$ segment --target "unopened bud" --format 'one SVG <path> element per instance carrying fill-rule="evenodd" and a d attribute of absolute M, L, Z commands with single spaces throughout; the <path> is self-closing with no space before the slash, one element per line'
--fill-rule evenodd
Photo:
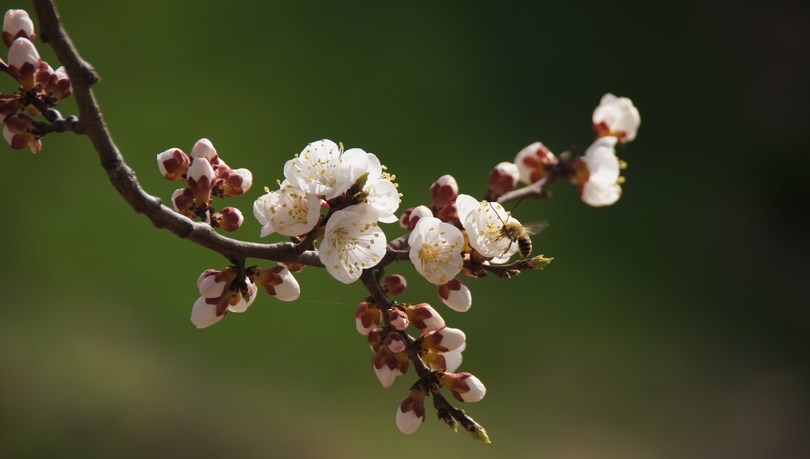
<path fill-rule="evenodd" d="M 413 230 L 420 218 L 425 217 L 432 217 L 433 215 L 432 211 L 426 206 L 421 205 L 416 207 L 407 209 L 403 214 L 400 219 L 400 226 L 406 229 Z"/>
<path fill-rule="evenodd" d="M 25 38 L 18 38 L 12 43 L 9 52 L 9 58 L 8 65 L 11 72 L 20 83 L 24 89 L 32 89 L 35 85 L 35 73 L 39 65 L 40 57 L 36 48 L 32 42 Z"/>
<path fill-rule="evenodd" d="M 472 299 L 470 290 L 464 282 L 458 279 L 454 279 L 447 283 L 438 286 L 438 296 L 443 303 L 452 309 L 459 312 L 466 312 L 471 306 Z"/>
<path fill-rule="evenodd" d="M 492 200 L 510 191 L 514 190 L 519 178 L 519 173 L 518 168 L 514 163 L 508 162 L 501 162 L 490 171 L 488 178 L 488 186 L 490 198 Z"/>
<path fill-rule="evenodd" d="M 232 268 L 227 268 L 223 270 L 209 269 L 203 272 L 197 279 L 197 285 L 201 296 L 205 298 L 217 298 L 223 295 L 226 289 L 236 277 L 236 271 Z"/>
<path fill-rule="evenodd" d="M 241 169 L 229 170 L 225 173 L 223 178 L 224 192 L 224 196 L 229 197 L 235 197 L 240 196 L 249 190 L 252 185 L 253 180 L 252 173 L 247 168 L 239 168 Z"/>
<path fill-rule="evenodd" d="M 407 283 L 405 277 L 401 275 L 397 274 L 393 274 L 387 276 L 384 280 L 382 286 L 383 292 L 388 296 L 396 296 L 401 295 L 405 291 Z"/>
<path fill-rule="evenodd" d="M 188 156 L 181 150 L 177 148 L 172 148 L 157 155 L 157 162 L 161 173 L 166 179 L 174 181 L 179 181 L 184 179 L 184 175 L 191 164 L 191 161 Z"/>
<path fill-rule="evenodd" d="M 403 337 L 398 333 L 389 333 L 385 340 L 385 343 L 388 347 L 391 352 L 395 353 L 399 353 L 405 351 L 407 347 L 407 344 Z"/>
<path fill-rule="evenodd" d="M 254 283 L 248 277 L 243 277 L 241 288 L 234 290 L 233 282 L 231 286 L 232 290 L 226 293 L 225 297 L 228 297 L 229 293 L 231 294 L 228 302 L 228 311 L 238 313 L 245 312 L 255 300 L 257 289 Z"/>
<path fill-rule="evenodd" d="M 409 323 L 408 317 L 406 313 L 398 309 L 392 309 L 389 313 L 388 317 L 388 321 L 391 326 L 400 331 L 404 330 L 408 327 Z"/>
<path fill-rule="evenodd" d="M 21 9 L 9 9 L 5 14 L 3 24 L 3 34 L 2 32 L 3 41 L 8 48 L 18 38 L 24 38 L 33 42 L 36 36 L 33 22 L 26 11 Z"/>
<path fill-rule="evenodd" d="M 425 419 L 424 400 L 426 396 L 426 391 L 419 389 L 414 389 L 406 399 L 399 405 L 396 415 L 396 423 L 399 430 L 403 433 L 407 435 L 413 434 L 421 425 Z"/>
<path fill-rule="evenodd" d="M 66 70 L 63 65 L 55 70 L 52 74 L 50 74 L 46 84 L 46 91 L 57 100 L 61 100 L 66 98 L 72 94 L 72 86 Z"/>
<path fill-rule="evenodd" d="M 277 266 L 269 269 L 257 268 L 254 269 L 254 273 L 253 280 L 264 288 L 267 293 L 282 301 L 293 301 L 298 299 L 301 291 L 299 283 L 288 269 L 284 266 Z"/>
<path fill-rule="evenodd" d="M 221 314 L 218 314 L 218 302 L 216 298 L 209 299 L 204 297 L 199 297 L 193 306 L 190 321 L 199 329 L 206 328 L 216 323 L 222 319 L 227 311 L 223 309 Z"/>
<path fill-rule="evenodd" d="M 459 218 L 458 213 L 457 207 L 455 203 L 450 203 L 440 209 L 437 214 L 437 217 L 441 220 L 447 223 L 455 225 L 460 225 L 461 223 Z"/>
<path fill-rule="evenodd" d="M 435 209 L 439 209 L 450 203 L 455 201 L 458 195 L 459 189 L 456 179 L 450 175 L 444 175 L 431 185 L 430 191 L 433 207 Z"/>
<path fill-rule="evenodd" d="M 213 216 L 213 219 L 219 227 L 226 231 L 231 232 L 236 230 L 240 227 L 244 220 L 243 214 L 241 212 L 238 208 L 230 207 L 224 208 L 218 213 Z"/>
<path fill-rule="evenodd" d="M 381 384 L 386 388 L 390 387 L 394 383 L 395 379 L 398 374 L 398 365 L 395 352 L 394 354 L 386 345 L 378 347 L 374 356 L 372 359 L 372 367 Z"/>
<path fill-rule="evenodd" d="M 516 156 L 514 163 L 518 169 L 520 181 L 529 184 L 537 182 L 545 178 L 550 168 L 558 163 L 558 160 L 552 152 L 540 142 L 535 142 L 522 149 Z"/>
<path fill-rule="evenodd" d="M 211 164 L 215 164 L 218 158 L 218 154 L 211 141 L 206 138 L 202 138 L 196 142 L 192 149 L 191 154 L 192 158 L 205 158 Z"/>
<path fill-rule="evenodd" d="M 204 205 L 208 204 L 211 196 L 211 191 L 214 184 L 215 173 L 211 165 L 208 160 L 202 157 L 194 157 L 190 166 L 187 172 L 187 181 L 191 190 L 193 191 L 197 204 Z"/>
<path fill-rule="evenodd" d="M 377 352 L 382 344 L 383 342 L 384 328 L 375 328 L 368 332 L 367 337 L 367 341 L 372 351 Z"/>
<path fill-rule="evenodd" d="M 466 336 L 462 330 L 454 328 L 445 327 L 436 331 L 424 333 L 421 338 L 422 348 L 444 353 L 458 349 L 466 343 Z"/>
<path fill-rule="evenodd" d="M 456 374 L 452 373 L 444 373 L 441 378 L 443 386 L 448 388 L 456 399 L 463 402 L 477 402 L 483 399 L 486 393 L 486 388 L 480 380 L 472 374 L 464 372 Z"/>
<path fill-rule="evenodd" d="M 414 327 L 424 331 L 435 331 L 445 326 L 445 323 L 443 319 L 433 307 L 426 303 L 421 303 L 416 305 L 410 305 L 406 307 L 406 312 L 410 321 Z"/>
<path fill-rule="evenodd" d="M 31 151 L 36 154 L 41 150 L 42 144 L 40 139 L 29 131 L 33 127 L 31 118 L 24 114 L 17 114 L 9 117 L 5 119 L 3 129 L 4 138 L 13 149 L 20 150 L 30 146 Z"/>
<path fill-rule="evenodd" d="M 191 209 L 195 201 L 194 192 L 189 188 L 182 188 L 174 191 L 171 198 L 175 210 L 179 213 L 188 217 L 194 217 L 194 213 Z"/>
<path fill-rule="evenodd" d="M 359 304 L 359 306 L 355 314 L 357 331 L 362 335 L 369 335 L 370 332 L 378 327 L 382 321 L 382 311 L 373 302 L 365 301 Z"/>

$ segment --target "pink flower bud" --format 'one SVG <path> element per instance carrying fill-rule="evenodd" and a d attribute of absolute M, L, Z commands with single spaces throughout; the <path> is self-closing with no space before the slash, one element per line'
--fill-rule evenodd
<path fill-rule="evenodd" d="M 432 211 L 426 206 L 421 205 L 414 208 L 410 208 L 405 211 L 400 219 L 400 226 L 409 230 L 413 230 L 420 218 L 425 217 L 432 217 L 433 215 Z"/>
<path fill-rule="evenodd" d="M 469 373 L 460 373 L 456 374 L 450 373 L 445 373 L 442 377 L 442 384 L 449 389 L 457 400 L 464 402 L 476 402 L 482 400 L 486 393 L 486 389 L 482 382 L 476 377 Z"/>
<path fill-rule="evenodd" d="M 406 312 L 411 323 L 418 329 L 426 331 L 435 331 L 445 326 L 445 323 L 443 319 L 433 307 L 426 303 L 421 303 L 416 305 L 411 305 L 406 308 Z"/>
<path fill-rule="evenodd" d="M 377 352 L 382 345 L 383 341 L 384 328 L 375 328 L 368 332 L 367 341 L 372 351 Z"/>
<path fill-rule="evenodd" d="M 396 329 L 400 331 L 404 330 L 408 327 L 409 323 L 408 317 L 406 313 L 398 309 L 392 309 L 389 313 L 388 320 L 390 325 Z"/>
<path fill-rule="evenodd" d="M 450 203 L 455 201 L 459 191 L 458 185 L 456 179 L 450 175 L 444 175 L 431 185 L 430 192 L 434 209 L 439 209 Z"/>
<path fill-rule="evenodd" d="M 204 138 L 197 141 L 193 147 L 191 154 L 192 158 L 205 158 L 212 165 L 216 163 L 218 158 L 218 154 L 211 141 L 206 138 Z"/>
<path fill-rule="evenodd" d="M 510 191 L 514 190 L 519 178 L 519 173 L 518 168 L 514 163 L 508 162 L 502 162 L 490 171 L 488 178 L 488 187 L 491 201 L 492 200 Z"/>
<path fill-rule="evenodd" d="M 187 172 L 187 180 L 189 187 L 194 193 L 196 203 L 200 205 L 207 205 L 211 197 L 211 191 L 214 185 L 215 173 L 211 165 L 207 159 L 200 157 L 194 157 L 190 166 Z"/>
<path fill-rule="evenodd" d="M 386 277 L 382 285 L 383 292 L 389 296 L 396 296 L 401 295 L 405 291 L 407 283 L 405 277 L 397 274 L 393 274 Z"/>
<path fill-rule="evenodd" d="M 35 85 L 35 74 L 40 62 L 40 57 L 34 44 L 26 38 L 19 38 L 12 43 L 9 52 L 9 69 L 15 77 L 25 89 L 32 89 Z"/>
<path fill-rule="evenodd" d="M 407 435 L 413 434 L 421 425 L 425 419 L 424 400 L 427 394 L 422 390 L 414 389 L 406 399 L 402 402 L 398 408 L 396 416 L 396 423 L 399 430 L 403 433 Z"/>
<path fill-rule="evenodd" d="M 191 322 L 199 329 L 208 327 L 220 321 L 225 315 L 226 311 L 218 315 L 217 299 L 208 299 L 204 297 L 199 297 L 193 306 L 191 316 Z"/>
<path fill-rule="evenodd" d="M 441 208 L 438 212 L 437 217 L 444 222 L 458 226 L 462 224 L 461 223 L 458 214 L 457 207 L 455 203 L 450 203 Z"/>
<path fill-rule="evenodd" d="M 385 340 L 385 343 L 388 347 L 390 351 L 396 354 L 405 351 L 407 347 L 406 341 L 404 339 L 399 333 L 389 333 Z"/>
<path fill-rule="evenodd" d="M 390 387 L 399 373 L 398 370 L 398 363 L 396 358 L 396 354 L 391 351 L 387 346 L 380 346 L 372 359 L 372 367 L 381 384 L 386 388 Z"/>
<path fill-rule="evenodd" d="M 540 142 L 534 142 L 521 150 L 516 156 L 514 163 L 518 169 L 520 181 L 529 184 L 537 182 L 545 178 L 550 168 L 558 163 L 557 157 L 546 147 Z"/>
<path fill-rule="evenodd" d="M 6 118 L 4 122 L 3 133 L 5 139 L 12 148 L 18 150 L 30 147 L 31 151 L 36 154 L 41 150 L 42 145 L 40 139 L 30 132 L 33 127 L 31 118 L 24 114 L 18 114 Z"/>
<path fill-rule="evenodd" d="M 177 148 L 172 148 L 157 155 L 157 162 L 161 173 L 166 179 L 174 181 L 179 181 L 184 179 L 184 175 L 188 169 L 191 163 L 191 161 L 187 155 L 181 150 Z"/>
<path fill-rule="evenodd" d="M 172 202 L 175 210 L 179 213 L 188 217 L 194 217 L 194 212 L 192 211 L 192 207 L 195 201 L 194 193 L 190 188 L 176 189 L 172 195 Z"/>
<path fill-rule="evenodd" d="M 287 267 L 279 265 L 273 268 L 265 269 L 259 268 L 255 269 L 254 281 L 263 286 L 267 293 L 282 301 L 293 301 L 298 299 L 300 295 L 300 285 Z"/>
<path fill-rule="evenodd" d="M 363 301 L 359 306 L 355 314 L 357 331 L 362 335 L 369 335 L 370 332 L 378 327 L 382 321 L 382 311 L 374 303 L 367 301 Z"/>
<path fill-rule="evenodd" d="M 466 343 L 466 337 L 463 331 L 459 329 L 445 327 L 436 331 L 424 333 L 421 338 L 423 348 L 433 350 L 437 352 L 447 352 L 456 350 Z"/>
<path fill-rule="evenodd" d="M 229 197 L 235 197 L 240 196 L 249 190 L 252 184 L 253 179 L 252 174 L 248 169 L 240 168 L 241 169 L 229 170 L 223 175 L 224 191 L 224 196 Z"/>
<path fill-rule="evenodd" d="M 226 289 L 234 279 L 236 275 L 236 271 L 230 268 L 223 270 L 209 269 L 203 272 L 197 279 L 197 285 L 201 296 L 205 298 L 217 298 L 223 295 Z"/>
<path fill-rule="evenodd" d="M 20 38 L 24 38 L 30 41 L 34 41 L 36 36 L 33 22 L 26 11 L 21 9 L 9 9 L 5 14 L 3 24 L 3 41 L 7 47 L 10 47 L 15 39 Z"/>
<path fill-rule="evenodd" d="M 256 297 L 257 289 L 254 283 L 249 278 L 245 277 L 242 289 L 234 291 L 228 302 L 228 311 L 238 313 L 245 312 L 252 304 Z M 230 292 L 226 292 L 225 298 L 227 297 Z"/>
<path fill-rule="evenodd" d="M 72 94 L 72 86 L 66 70 L 64 66 L 61 66 L 54 71 L 49 77 L 46 83 L 46 89 L 51 96 L 58 100 L 61 100 L 66 98 Z"/>
<path fill-rule="evenodd" d="M 466 284 L 462 281 L 454 278 L 453 280 L 443 285 L 438 286 L 438 294 L 442 302 L 453 310 L 460 312 L 466 312 L 471 306 L 471 293 Z"/>
<path fill-rule="evenodd" d="M 227 207 L 222 209 L 219 213 L 214 216 L 214 218 L 218 226 L 224 230 L 230 232 L 237 230 L 244 221 L 244 217 L 239 209 L 232 207 Z"/>

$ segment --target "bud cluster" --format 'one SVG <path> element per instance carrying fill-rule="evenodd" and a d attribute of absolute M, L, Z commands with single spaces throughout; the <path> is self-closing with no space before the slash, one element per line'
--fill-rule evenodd
<path fill-rule="evenodd" d="M 176 190 L 172 196 L 172 203 L 177 212 L 191 218 L 199 217 L 218 227 L 230 232 L 239 228 L 245 219 L 239 209 L 228 206 L 217 213 L 212 206 L 212 197 L 239 197 L 251 188 L 253 179 L 251 171 L 244 168 L 232 169 L 221 159 L 210 140 L 204 138 L 197 141 L 193 147 L 190 157 L 179 148 L 172 148 L 157 155 L 157 163 L 161 173 L 167 179 L 173 181 L 186 181 L 186 187 Z"/>
<path fill-rule="evenodd" d="M 0 69 L 13 77 L 19 84 L 19 89 L 10 95 L 0 91 L 0 120 L 3 124 L 3 134 L 5 139 L 13 149 L 21 149 L 30 148 L 32 152 L 37 153 L 42 149 L 41 137 L 48 132 L 48 123 L 34 119 L 42 114 L 49 123 L 62 121 L 60 113 L 52 108 L 60 101 L 72 94 L 72 87 L 65 68 L 61 66 L 55 70 L 41 58 L 34 43 L 36 36 L 33 22 L 25 10 L 11 9 L 4 14 L 2 38 L 8 50 L 8 63 L 0 59 Z"/>
<path fill-rule="evenodd" d="M 371 297 L 360 304 L 355 314 L 356 330 L 367 337 L 368 343 L 374 354 L 372 358 L 372 368 L 383 387 L 391 387 L 396 378 L 407 373 L 412 362 L 421 378 L 412 388 L 409 395 L 398 407 L 396 421 L 398 428 L 405 434 L 413 434 L 425 419 L 424 399 L 429 395 L 438 396 L 439 387 L 447 387 L 458 401 L 473 402 L 483 399 L 486 390 L 479 379 L 468 373 L 453 374 L 462 362 L 462 353 L 466 344 L 466 337 L 463 331 L 448 327 L 440 314 L 427 303 L 412 304 L 395 302 L 379 304 Z M 404 285 L 404 276 L 390 275 L 383 281 L 385 296 L 395 296 L 404 293 L 404 288 L 400 289 L 389 287 Z M 416 339 L 407 333 L 408 327 L 412 327 L 420 333 Z M 415 363 L 412 358 L 419 358 Z"/>
<path fill-rule="evenodd" d="M 200 296 L 192 307 L 191 321 L 198 328 L 206 328 L 220 321 L 228 312 L 241 313 L 246 311 L 252 304 L 255 299 L 257 288 L 257 284 L 262 286 L 267 293 L 282 301 L 294 301 L 300 296 L 300 288 L 298 282 L 286 266 L 279 265 L 273 268 L 264 268 L 252 267 L 241 272 L 237 267 L 229 267 L 222 270 L 208 269 L 201 274 L 197 281 Z"/>

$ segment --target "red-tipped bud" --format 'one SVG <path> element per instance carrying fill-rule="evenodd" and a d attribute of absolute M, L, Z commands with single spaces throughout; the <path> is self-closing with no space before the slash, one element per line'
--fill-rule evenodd
<path fill-rule="evenodd" d="M 34 24 L 25 10 L 19 9 L 9 9 L 5 14 L 3 24 L 3 34 L 2 32 L 3 41 L 7 47 L 10 47 L 15 39 L 20 38 L 24 38 L 33 42 L 36 36 Z"/>
<path fill-rule="evenodd" d="M 178 148 L 172 148 L 157 155 L 157 161 L 160 172 L 167 179 L 173 181 L 178 181 L 183 180 L 188 169 L 191 164 L 191 160 L 183 151 Z"/>
<path fill-rule="evenodd" d="M 426 396 L 426 392 L 421 389 L 414 389 L 406 399 L 399 405 L 396 415 L 396 423 L 399 430 L 403 433 L 407 435 L 413 434 L 421 425 L 425 419 L 424 400 Z"/>
<path fill-rule="evenodd" d="M 8 66 L 10 71 L 13 75 L 20 83 L 24 89 L 32 89 L 35 85 L 35 74 L 39 66 L 40 61 L 40 57 L 36 48 L 32 42 L 25 38 L 18 38 L 10 45 Z"/>
<path fill-rule="evenodd" d="M 238 169 L 232 170 L 229 169 L 220 176 L 223 180 L 224 192 L 224 197 L 236 197 L 242 195 L 249 190 L 252 185 L 253 179 L 252 173 L 247 169 L 242 168 Z"/>
<path fill-rule="evenodd" d="M 42 145 L 40 139 L 30 132 L 33 127 L 31 118 L 23 114 L 19 114 L 5 118 L 3 130 L 4 138 L 12 148 L 18 150 L 30 147 L 31 151 L 36 154 L 41 150 Z"/>
<path fill-rule="evenodd" d="M 292 273 L 297 273 L 303 271 L 305 267 L 305 265 L 300 263 L 291 263 L 287 262 L 289 263 L 278 263 L 283 266 L 284 266 Z"/>
<path fill-rule="evenodd" d="M 20 95 L 12 95 L 4 94 L 0 93 L 0 120 L 6 119 L 8 117 L 17 113 L 24 108 L 20 99 Z"/>
<path fill-rule="evenodd" d="M 546 147 L 540 142 L 535 142 L 522 149 L 516 156 L 514 163 L 518 169 L 520 181 L 529 184 L 539 181 L 545 178 L 550 168 L 558 163 L 557 157 Z"/>
<path fill-rule="evenodd" d="M 448 388 L 456 399 L 463 402 L 476 402 L 482 400 L 486 393 L 486 388 L 478 378 L 467 372 L 455 374 L 451 373 L 444 373 L 442 376 L 442 382 L 443 386 Z"/>
<path fill-rule="evenodd" d="M 443 353 L 453 351 L 460 348 L 465 345 L 466 339 L 464 332 L 459 329 L 445 327 L 436 331 L 423 333 L 421 338 L 422 348 Z"/>
<path fill-rule="evenodd" d="M 433 307 L 426 303 L 421 303 L 416 305 L 408 305 L 406 308 L 406 313 L 413 326 L 421 330 L 428 331 L 435 331 L 445 326 L 445 323 L 443 319 Z"/>
<path fill-rule="evenodd" d="M 372 359 L 372 367 L 381 384 L 386 388 L 390 387 L 393 383 L 396 377 L 400 374 L 399 369 L 399 364 L 397 359 L 397 355 L 386 346 L 379 346 L 376 351 L 374 356 Z"/>
<path fill-rule="evenodd" d="M 54 71 L 49 75 L 45 86 L 48 93 L 57 100 L 61 100 L 66 98 L 72 94 L 72 86 L 66 70 L 64 66 L 61 66 Z M 38 76 L 38 81 L 40 81 Z"/>
<path fill-rule="evenodd" d="M 192 158 L 204 158 L 212 165 L 217 163 L 218 158 L 218 154 L 211 141 L 206 138 L 204 138 L 197 141 L 193 147 L 191 154 Z"/>
<path fill-rule="evenodd" d="M 409 323 L 408 317 L 406 313 L 398 309 L 392 309 L 389 313 L 388 318 L 389 324 L 397 330 L 401 331 L 406 329 L 408 327 Z"/>
<path fill-rule="evenodd" d="M 396 296 L 401 295 L 405 291 L 407 283 L 405 277 L 401 275 L 397 274 L 393 274 L 386 277 L 382 285 L 383 292 L 389 296 Z"/>
<path fill-rule="evenodd" d="M 490 171 L 488 178 L 488 182 L 489 198 L 492 200 L 510 191 L 514 190 L 519 178 L 519 173 L 518 168 L 514 163 L 508 162 L 501 162 Z"/>
<path fill-rule="evenodd" d="M 400 226 L 406 229 L 413 230 L 420 218 L 425 217 L 432 217 L 433 215 L 432 211 L 426 206 L 421 205 L 414 208 L 410 208 L 406 210 L 403 214 L 400 219 Z"/>
<path fill-rule="evenodd" d="M 458 214 L 457 208 L 455 203 L 451 203 L 438 210 L 437 217 L 444 222 L 458 226 L 462 225 L 461 224 Z"/>
<path fill-rule="evenodd" d="M 452 309 L 459 312 L 466 312 L 471 306 L 472 299 L 470 290 L 464 282 L 454 278 L 453 280 L 443 285 L 438 286 L 438 295 L 443 303 Z"/>
<path fill-rule="evenodd" d="M 431 185 L 430 191 L 433 207 L 435 209 L 439 209 L 450 203 L 455 201 L 458 195 L 459 189 L 456 179 L 450 175 L 444 175 Z"/>
<path fill-rule="evenodd" d="M 365 301 L 359 304 L 359 306 L 355 314 L 356 320 L 356 330 L 362 335 L 369 335 L 370 332 L 378 327 L 382 321 L 382 311 L 373 302 Z"/>
<path fill-rule="evenodd" d="M 386 338 L 385 341 L 386 346 L 388 346 L 389 350 L 394 353 L 400 353 L 406 350 L 407 344 L 404 338 L 398 333 L 389 333 Z"/>
<path fill-rule="evenodd" d="M 377 351 L 383 343 L 384 337 L 384 328 L 376 328 L 369 331 L 367 335 L 367 341 L 372 351 L 377 352 Z"/>
<path fill-rule="evenodd" d="M 231 232 L 236 230 L 240 227 L 244 220 L 244 217 L 239 209 L 232 207 L 225 207 L 213 217 L 219 227 L 226 231 Z"/>
<path fill-rule="evenodd" d="M 232 268 L 227 268 L 223 270 L 209 269 L 203 272 L 197 279 L 197 285 L 201 296 L 205 298 L 216 298 L 220 297 L 224 294 L 226 289 L 236 277 L 237 271 Z"/>
<path fill-rule="evenodd" d="M 176 189 L 172 195 L 172 202 L 175 210 L 179 213 L 188 217 L 194 217 L 194 212 L 192 211 L 192 207 L 195 201 L 194 193 L 190 188 Z"/>
<path fill-rule="evenodd" d="M 272 268 L 254 268 L 254 273 L 253 280 L 264 288 L 267 293 L 282 301 L 293 301 L 298 299 L 300 295 L 300 285 L 290 271 L 284 266 L 280 265 Z"/>
<path fill-rule="evenodd" d="M 200 157 L 194 157 L 190 166 L 187 172 L 187 182 L 195 197 L 195 201 L 200 205 L 207 205 L 211 197 L 211 191 L 214 185 L 215 173 L 211 165 L 207 159 Z"/>

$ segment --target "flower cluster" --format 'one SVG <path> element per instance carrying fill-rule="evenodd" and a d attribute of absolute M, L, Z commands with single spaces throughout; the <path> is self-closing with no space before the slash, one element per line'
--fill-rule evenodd
<path fill-rule="evenodd" d="M 519 181 L 525 183 L 528 189 L 540 194 L 546 185 L 549 177 L 558 178 L 566 178 L 578 186 L 581 198 L 586 204 L 596 207 L 613 205 L 621 196 L 621 185 L 624 181 L 619 171 L 627 165 L 617 157 L 616 150 L 617 144 L 625 144 L 635 139 L 640 123 L 640 114 L 630 99 L 605 93 L 592 116 L 592 124 L 598 137 L 582 156 L 571 162 L 567 161 L 568 152 L 558 157 L 547 147 L 540 142 L 534 142 L 518 152 L 513 163 L 500 163 L 490 172 L 488 196 L 491 199 L 510 200 L 514 197 L 521 195 L 522 191 L 515 189 Z"/>
<path fill-rule="evenodd" d="M 178 148 L 169 149 L 157 155 L 157 161 L 161 174 L 167 179 L 173 181 L 185 181 L 187 186 L 175 191 L 172 196 L 172 202 L 176 211 L 190 218 L 199 217 L 209 221 L 212 225 L 230 232 L 239 228 L 244 220 L 242 213 L 236 207 L 226 207 L 217 213 L 211 206 L 213 197 L 234 197 L 241 196 L 250 189 L 253 180 L 251 172 L 245 168 L 231 169 L 219 156 L 212 143 L 204 138 L 197 141 L 191 150 L 191 157 Z"/>
<path fill-rule="evenodd" d="M 286 236 L 304 238 L 318 229 L 323 232 L 319 249 L 320 260 L 331 275 L 343 283 L 351 283 L 358 280 L 363 270 L 377 265 L 386 253 L 386 237 L 377 224 L 398 221 L 395 213 L 399 206 L 400 198 L 394 176 L 386 172 L 376 155 L 357 148 L 347 150 L 331 141 L 325 139 L 309 144 L 284 166 L 285 181 L 279 183 L 279 189 L 259 197 L 254 204 L 254 215 L 262 226 L 261 236 L 277 233 Z"/>
<path fill-rule="evenodd" d="M 55 70 L 41 58 L 34 43 L 36 36 L 33 22 L 25 10 L 7 10 L 4 16 L 2 37 L 4 43 L 9 49 L 7 63 L 0 58 L 0 69 L 13 77 L 19 84 L 19 90 L 12 94 L 0 93 L 0 120 L 3 124 L 3 136 L 13 149 L 30 148 L 32 152 L 37 153 L 42 149 L 41 137 L 51 131 L 53 123 L 58 121 L 65 122 L 54 108 L 57 103 L 72 94 L 72 87 L 65 68 L 61 66 Z M 48 122 L 34 120 L 40 115 L 44 116 Z"/>

